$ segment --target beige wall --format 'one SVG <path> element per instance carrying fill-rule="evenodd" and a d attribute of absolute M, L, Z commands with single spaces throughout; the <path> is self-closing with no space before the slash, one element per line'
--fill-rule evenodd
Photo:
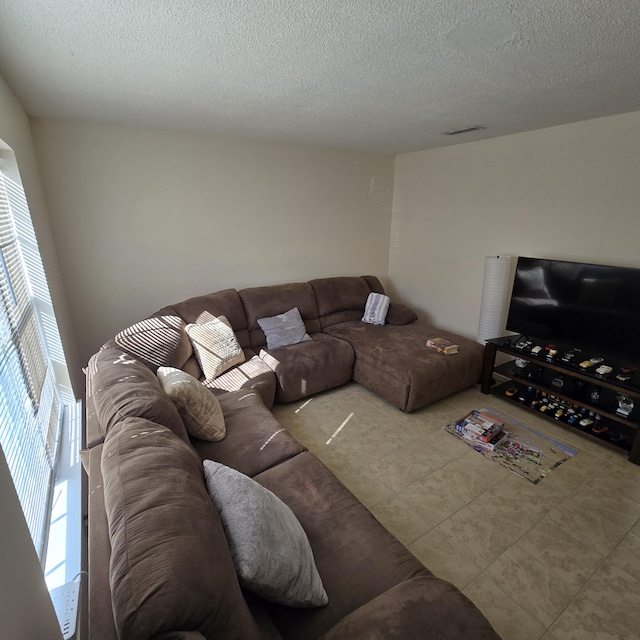
<path fill-rule="evenodd" d="M 240 140 L 162 130 L 35 119 L 32 128 L 64 279 L 77 331 L 83 362 L 116 332 L 168 303 L 221 289 L 306 280 L 315 277 L 371 273 L 387 277 L 394 158 L 390 155 L 330 150 L 322 148 Z"/>
<path fill-rule="evenodd" d="M 62 638 L 59 627 L 46 587 L 42 571 L 28 531 L 3 453 L 0 447 L 0 555 L 0 615 L 2 637 L 38 640 L 42 638 Z M 34 225 L 58 316 L 65 318 L 64 310 L 59 312 L 60 307 L 64 308 L 64 293 L 57 275 L 57 267 L 47 219 L 45 206 L 37 169 L 28 119 L 21 106 L 0 75 L 0 140 L 13 149 L 32 214 Z M 72 330 L 66 325 L 67 349 L 73 338 Z M 6 160 L 8 152 L 0 143 L 0 162 Z"/>
<path fill-rule="evenodd" d="M 425 316 L 470 337 L 476 337 L 485 255 L 533 256 L 640 267 L 640 112 L 636 112 L 487 140 L 397 156 L 396 163 L 389 274 L 392 292 L 416 305 Z"/>

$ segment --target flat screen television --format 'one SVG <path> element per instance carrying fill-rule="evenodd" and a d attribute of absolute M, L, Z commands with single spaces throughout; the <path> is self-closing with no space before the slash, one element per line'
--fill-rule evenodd
<path fill-rule="evenodd" d="M 630 363 L 640 364 L 640 269 L 525 257 L 518 257 L 506 328 L 510 331 L 558 344 L 590 350 L 592 355 L 616 357 Z"/>

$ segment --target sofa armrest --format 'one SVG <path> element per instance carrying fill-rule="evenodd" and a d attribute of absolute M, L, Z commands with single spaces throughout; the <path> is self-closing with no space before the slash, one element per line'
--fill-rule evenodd
<path fill-rule="evenodd" d="M 486 619 L 470 600 L 451 584 L 433 576 L 422 575 L 398 584 L 349 614 L 322 636 L 322 640 L 342 640 L 346 638 L 357 638 L 363 640 L 423 640 L 436 637 L 440 640 L 500 640 L 498 636 Z"/>
<path fill-rule="evenodd" d="M 402 303 L 390 303 L 388 312 L 385 320 L 386 324 L 397 325 L 402 325 L 409 324 L 416 321 L 418 317 L 414 310 L 403 304 Z"/>

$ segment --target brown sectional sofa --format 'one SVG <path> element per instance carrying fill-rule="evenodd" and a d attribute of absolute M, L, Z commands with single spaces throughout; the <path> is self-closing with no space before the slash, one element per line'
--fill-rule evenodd
<path fill-rule="evenodd" d="M 401 304 L 391 303 L 385 326 L 378 326 L 360 322 L 370 292 L 385 293 L 380 281 L 375 276 L 319 278 L 306 283 L 293 283 L 236 290 L 230 289 L 190 299 L 158 310 L 152 317 L 174 317 L 187 323 L 204 322 L 208 317 L 224 315 L 228 318 L 247 359 L 245 363 L 205 384 L 217 392 L 248 388 L 258 389 L 268 408 L 275 402 L 291 402 L 340 385 L 352 379 L 375 392 L 403 411 L 410 412 L 471 386 L 479 380 L 483 350 L 478 343 L 419 321 L 415 312 Z M 258 325 L 258 319 L 285 312 L 294 307 L 299 309 L 311 341 L 272 350 L 267 349 L 265 335 Z M 448 358 L 425 347 L 426 339 L 438 336 L 448 338 L 460 345 L 460 353 Z M 187 339 L 186 347 L 179 350 L 179 358 L 172 364 L 202 379 L 203 375 Z"/>
<path fill-rule="evenodd" d="M 217 292 L 167 307 L 152 315 L 147 331 L 135 334 L 142 351 L 110 341 L 91 359 L 87 371 L 87 440 L 89 451 L 89 529 L 90 637 L 94 640 L 265 638 L 295 639 L 382 638 L 496 639 L 497 635 L 476 607 L 452 585 L 435 577 L 397 541 L 314 455 L 282 428 L 268 408 L 275 401 L 288 402 L 337 386 L 354 376 L 407 412 L 478 381 L 481 353 L 479 345 L 414 321 L 415 315 L 403 305 L 392 305 L 387 318 L 400 324 L 360 328 L 366 295 L 383 289 L 375 277 L 325 279 L 304 283 Z M 323 607 L 299 608 L 270 603 L 239 587 L 219 515 L 206 491 L 201 460 L 210 459 L 244 473 L 279 497 L 294 513 L 308 537 L 329 602 Z M 201 379 L 202 372 L 178 321 L 203 322 L 211 315 L 226 315 L 246 356 L 246 362 L 206 383 L 217 396 L 224 415 L 227 436 L 216 443 L 189 437 L 179 413 L 154 374 L 159 362 L 184 369 Z M 297 305 L 311 340 L 269 351 L 257 320 L 288 310 Z M 453 337 L 461 346 L 461 353 L 450 357 L 428 351 L 431 362 L 417 342 L 436 335 Z M 406 348 L 405 361 L 395 352 Z"/>

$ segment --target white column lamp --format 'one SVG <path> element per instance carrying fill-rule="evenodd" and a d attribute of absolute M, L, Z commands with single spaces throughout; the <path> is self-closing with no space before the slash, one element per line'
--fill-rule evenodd
<path fill-rule="evenodd" d="M 505 335 L 505 326 L 509 300 L 509 291 L 512 256 L 486 256 L 485 261 L 483 286 L 478 328 L 478 342 L 484 344 L 486 340 L 499 337 Z"/>

